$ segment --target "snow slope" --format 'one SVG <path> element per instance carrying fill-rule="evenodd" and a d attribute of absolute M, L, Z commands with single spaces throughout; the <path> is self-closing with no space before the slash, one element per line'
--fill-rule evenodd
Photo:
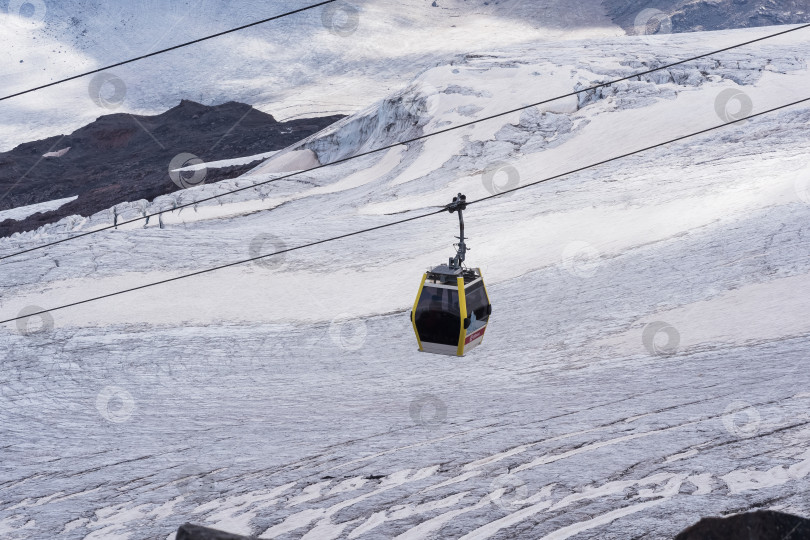
<path fill-rule="evenodd" d="M 78 196 L 74 196 L 47 202 L 24 206 L 2 211 L 0 211 L 0 221 L 3 221 L 7 219 L 20 220 L 38 212 L 44 212 L 56 209 L 66 204 L 75 200 Z"/>
<path fill-rule="evenodd" d="M 598 0 L 588 0 L 575 10 L 564 0 L 486 2 L 481 0 L 443 0 L 436 8 L 427 0 L 360 0 L 312 10 L 110 71 L 122 81 L 121 87 L 101 85 L 101 100 L 91 98 L 93 76 L 0 103 L 0 149 L 7 150 L 22 142 L 72 131 L 114 108 L 135 114 L 157 114 L 185 98 L 209 105 L 234 100 L 247 103 L 282 120 L 298 117 L 353 113 L 381 98 L 423 70 L 455 55 L 502 45 L 625 33 L 609 21 Z M 165 0 L 105 1 L 68 0 L 57 2 L 35 2 L 40 8 L 23 10 L 23 17 L 0 12 L 0 27 L 8 53 L 0 61 L 2 96 L 316 3 L 303 0 L 286 0 L 277 2 L 200 0 L 181 2 Z"/>
<path fill-rule="evenodd" d="M 262 538 L 668 538 L 702 516 L 763 507 L 810 515 L 806 494 L 810 469 L 810 381 L 805 366 L 810 307 L 803 292 L 810 281 L 810 258 L 806 252 L 810 175 L 805 158 L 810 110 L 805 104 L 472 206 L 466 214 L 470 264 L 482 267 L 494 307 L 484 345 L 463 360 L 418 354 L 407 315 L 422 271 L 450 255 L 456 220 L 445 214 L 59 312 L 26 325 L 4 324 L 2 388 L 0 530 L 7 537 L 166 538 L 187 519 Z M 7 319 L 35 306 L 49 307 L 424 213 L 462 190 L 471 200 L 725 122 L 742 110 L 754 112 L 808 97 L 807 34 L 797 33 L 597 92 L 533 109 L 170 213 L 155 219 L 0 262 L 4 276 L 0 312 Z M 0 241 L 0 254 L 111 223 L 112 216 L 135 216 L 277 176 L 303 153 L 321 163 L 643 69 L 775 31 L 762 28 L 649 39 L 623 37 L 550 44 L 518 44 L 462 57 L 428 70 L 401 90 L 280 154 L 240 179 L 194 188 L 149 203 L 138 201 Z"/>

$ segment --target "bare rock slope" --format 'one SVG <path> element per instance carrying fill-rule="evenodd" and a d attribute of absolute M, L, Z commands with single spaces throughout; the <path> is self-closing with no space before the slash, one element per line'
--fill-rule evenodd
<path fill-rule="evenodd" d="M 20 221 L 8 220 L 0 222 L 0 235 L 7 236 L 16 232 L 29 231 L 71 215 L 88 216 L 126 201 L 149 200 L 182 189 L 169 177 L 169 166 L 178 154 L 193 154 L 205 161 L 233 158 L 281 149 L 324 128 L 342 117 L 334 116 L 278 122 L 271 116 L 242 103 L 231 102 L 216 106 L 206 106 L 185 99 L 177 106 L 157 116 L 139 116 L 123 113 L 104 116 L 72 133 L 23 144 L 8 152 L 0 154 L 0 195 L 0 211 L 79 195 L 77 199 L 55 210 L 34 214 Z M 205 180 L 209 182 L 237 176 L 250 167 L 244 166 L 210 171 Z"/>

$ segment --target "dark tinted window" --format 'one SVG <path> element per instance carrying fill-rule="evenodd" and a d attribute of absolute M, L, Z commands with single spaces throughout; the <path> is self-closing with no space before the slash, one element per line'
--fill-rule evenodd
<path fill-rule="evenodd" d="M 415 322 L 421 341 L 425 342 L 448 345 L 457 345 L 459 338 L 461 325 L 459 300 L 457 290 L 426 286 L 423 289 L 416 308 L 415 317 Z"/>
<path fill-rule="evenodd" d="M 488 320 L 488 316 L 486 312 L 487 305 L 489 304 L 482 281 L 479 282 L 467 289 L 465 292 L 467 308 L 467 316 L 471 318 L 474 313 L 476 320 L 485 322 Z"/>

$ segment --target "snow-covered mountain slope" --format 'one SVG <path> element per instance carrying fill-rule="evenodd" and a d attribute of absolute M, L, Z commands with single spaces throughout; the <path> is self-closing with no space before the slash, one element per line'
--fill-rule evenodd
<path fill-rule="evenodd" d="M 60 311 L 28 326 L 8 324 L 2 329 L 2 462 L 0 532 L 11 538 L 48 535 L 70 538 L 170 538 L 172 529 L 188 519 L 263 538 L 667 538 L 703 516 L 768 506 L 810 516 L 806 495 L 810 461 L 809 379 L 805 367 L 810 308 L 803 291 L 810 280 L 807 246 L 810 175 L 805 159 L 810 107 L 802 105 L 471 206 L 466 214 L 470 264 L 483 268 L 494 308 L 484 345 L 463 360 L 419 354 L 407 316 L 423 269 L 446 260 L 457 224 L 448 214 Z M 808 96 L 807 35 L 799 32 L 649 77 L 533 109 L 229 196 L 155 219 L 0 262 L 4 279 L 0 307 L 4 318 L 170 277 L 423 213 L 461 191 L 471 199 L 540 179 Z M 0 240 L 1 254 L 111 223 L 112 216 L 135 216 L 275 177 L 284 169 L 327 161 L 528 103 L 775 31 L 764 29 L 676 35 L 659 40 L 623 37 L 584 42 L 519 45 L 454 59 L 425 72 L 405 88 L 266 162 L 246 177 L 201 187 Z"/>
<path fill-rule="evenodd" d="M 810 6 L 806 0 L 659 0 L 655 2 L 644 0 L 605 0 L 601 2 L 612 20 L 632 34 L 639 25 L 649 21 L 654 25 L 663 25 L 664 29 L 679 32 L 702 31 L 801 23 L 808 21 L 808 10 Z"/>
<path fill-rule="evenodd" d="M 521 1 L 444 0 L 434 7 L 429 0 L 363 0 L 319 8 L 112 70 L 123 84 L 99 86 L 107 105 L 136 114 L 157 114 L 185 98 L 209 105 L 233 100 L 248 103 L 280 119 L 353 113 L 392 92 L 424 69 L 455 55 L 506 44 L 624 34 L 605 14 L 598 0 L 583 1 L 574 9 L 564 0 Z M 0 10 L 0 25 L 7 54 L 0 59 L 3 96 L 8 94 L 316 3 L 303 0 L 286 0 L 277 2 L 200 0 L 181 2 L 165 0 L 105 1 L 72 0 L 56 2 L 48 0 L 26 4 L 20 17 Z M 7 150 L 20 143 L 62 132 L 68 133 L 110 111 L 91 98 L 93 76 L 0 103 L 0 149 Z"/>
<path fill-rule="evenodd" d="M 4 102 L 0 106 L 0 151 L 60 131 L 67 134 L 109 111 L 107 107 L 135 114 L 157 114 L 185 98 L 211 105 L 233 100 L 248 103 L 280 119 L 354 113 L 399 88 L 423 70 L 443 62 L 454 55 L 483 51 L 508 44 L 533 43 L 652 32 L 677 32 L 808 21 L 807 0 L 695 2 L 639 0 L 631 3 L 596 0 L 500 0 L 360 0 L 326 6 L 113 70 L 115 84 L 93 76 Z M 0 2 L 0 28 L 7 54 L 0 58 L 2 96 L 310 5 L 305 0 L 285 0 L 276 2 L 199 0 L 181 2 L 165 0 L 81 0 L 25 2 L 4 0 Z"/>

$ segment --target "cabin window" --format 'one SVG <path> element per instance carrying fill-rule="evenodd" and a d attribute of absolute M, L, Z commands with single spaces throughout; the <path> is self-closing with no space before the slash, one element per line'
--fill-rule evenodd
<path fill-rule="evenodd" d="M 423 342 L 447 345 L 458 345 L 461 325 L 459 297 L 457 290 L 445 288 L 431 287 L 426 285 L 422 290 L 415 313 L 415 324 L 421 340 Z"/>

